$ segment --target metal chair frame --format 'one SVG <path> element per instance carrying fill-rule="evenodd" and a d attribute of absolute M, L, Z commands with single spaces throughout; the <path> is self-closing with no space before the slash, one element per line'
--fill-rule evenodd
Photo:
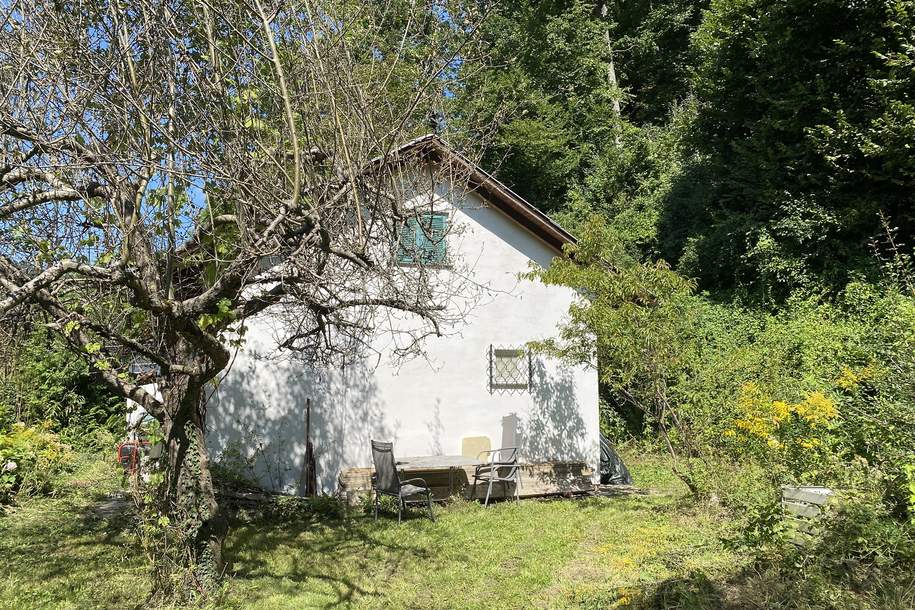
<path fill-rule="evenodd" d="M 515 482 L 515 491 L 514 496 L 516 501 L 520 500 L 520 489 L 521 485 L 520 468 L 518 461 L 518 447 L 506 447 L 482 452 L 478 455 L 478 459 L 488 454 L 488 459 L 475 467 L 473 487 L 470 500 L 476 499 L 477 484 L 481 481 L 488 482 L 484 506 L 488 506 L 494 482 L 501 482 L 507 497 L 507 483 Z M 504 457 L 506 451 L 509 457 Z"/>
<path fill-rule="evenodd" d="M 424 493 L 431 521 L 435 521 L 432 506 L 431 490 L 425 480 L 419 477 L 403 480 L 396 467 L 397 462 L 394 458 L 392 443 L 371 440 L 375 472 L 372 477 L 372 483 L 374 494 L 374 519 L 378 519 L 380 504 L 380 496 L 385 495 L 398 498 L 398 523 L 402 522 L 402 513 L 408 502 L 416 504 L 424 502 L 421 500 L 407 500 L 408 497 Z M 390 479 L 390 487 L 384 487 L 384 479 Z M 417 491 L 410 491 L 404 487 L 413 487 L 420 489 Z M 386 476 L 380 477 L 379 472 Z"/>

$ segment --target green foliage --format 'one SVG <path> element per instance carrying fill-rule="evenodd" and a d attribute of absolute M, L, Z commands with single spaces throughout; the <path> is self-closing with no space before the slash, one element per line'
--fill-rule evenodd
<path fill-rule="evenodd" d="M 569 307 L 568 318 L 560 328 L 559 337 L 534 344 L 536 348 L 575 364 L 597 366 L 600 380 L 621 403 L 644 415 L 643 421 L 660 432 L 668 451 L 685 457 L 686 470 L 675 470 L 695 494 L 701 493 L 691 459 L 697 452 L 690 429 L 679 413 L 681 407 L 673 401 L 673 392 L 698 356 L 700 342 L 693 319 L 698 303 L 693 294 L 693 283 L 674 272 L 664 262 L 644 263 L 629 257 L 615 232 L 596 216 L 585 229 L 576 245 L 567 247 L 566 258 L 555 259 L 548 269 L 536 269 L 527 275 L 550 285 L 566 285 L 584 296 Z M 609 423 L 615 418 L 605 415 L 602 419 Z"/>
<path fill-rule="evenodd" d="M 7 432 L 0 432 L 0 504 L 8 504 L 18 496 L 23 496 L 47 493 L 52 490 L 52 483 L 56 477 L 73 465 L 75 457 L 69 446 L 62 443 L 59 437 L 45 428 L 29 427 L 17 422 Z"/>
<path fill-rule="evenodd" d="M 825 515 L 818 520 L 819 533 L 805 546 L 794 546 L 784 538 L 765 538 L 765 553 L 771 560 L 763 564 L 760 573 L 763 579 L 779 582 L 774 590 L 780 596 L 805 600 L 812 607 L 851 608 L 909 608 L 913 602 L 912 575 L 915 565 L 915 528 L 894 518 L 881 501 L 877 488 L 862 480 L 853 490 L 845 490 L 837 502 L 828 506 Z M 757 520 L 762 531 L 766 530 L 764 522 Z M 769 528 L 774 530 L 779 525 L 776 520 Z"/>
<path fill-rule="evenodd" d="M 620 412 L 619 408 L 614 408 L 613 404 L 602 397 L 599 398 L 600 430 L 614 445 L 618 445 L 627 441 L 633 438 L 633 431 L 637 426 L 632 422 L 628 421 Z M 634 431 L 640 433 L 640 428 Z M 641 421 L 640 418 L 635 421 Z"/>
<path fill-rule="evenodd" d="M 869 607 L 874 591 L 840 604 L 835 566 L 880 556 L 908 562 L 896 549 L 908 538 L 903 525 L 915 515 L 915 286 L 910 244 L 915 234 L 915 159 L 910 148 L 915 136 L 915 2 L 714 0 L 708 3 L 675 2 L 610 4 L 606 19 L 598 2 L 501 3 L 484 37 L 491 42 L 492 68 L 467 77 L 467 91 L 485 92 L 467 112 L 498 119 L 487 162 L 510 185 L 580 236 L 579 243 L 547 270 L 535 270 L 527 276 L 575 289 L 580 295 L 558 337 L 537 346 L 573 363 L 599 367 L 604 429 L 617 436 L 659 432 L 690 465 L 690 479 L 699 493 L 724 505 L 746 525 L 737 539 L 754 548 L 780 544 L 778 485 L 789 482 L 832 485 L 857 499 L 832 526 L 836 538 L 819 564 L 806 557 L 810 586 L 783 589 L 818 606 Z M 699 579 L 658 591 L 660 599 L 704 588 Z M 605 34 L 609 35 L 619 88 L 609 86 Z M 613 99 L 622 101 L 621 118 L 612 113 Z"/>
<path fill-rule="evenodd" d="M 463 123 L 471 129 L 495 124 L 495 133 L 482 132 L 480 138 L 490 143 L 483 163 L 495 169 L 498 177 L 543 210 L 560 213 L 583 203 L 588 209 L 600 209 L 603 202 L 614 199 L 614 193 L 599 193 L 602 183 L 637 192 L 643 185 L 632 179 L 658 159 L 644 157 L 645 147 L 660 139 L 651 129 L 643 135 L 635 125 L 663 124 L 672 108 L 687 98 L 689 36 L 698 23 L 704 1 L 677 0 L 628 2 L 625 7 L 607 2 L 608 16 L 602 18 L 600 2 L 580 0 L 553 0 L 546 2 L 517 1 L 496 3 L 481 33 L 488 46 L 488 63 L 483 70 L 467 73 L 456 101 Z M 604 34 L 609 34 L 618 85 L 612 88 L 607 71 L 611 56 Z M 613 100 L 621 101 L 622 116 L 614 116 Z"/>
<path fill-rule="evenodd" d="M 308 498 L 297 496 L 275 496 L 264 506 L 260 516 L 265 520 L 280 523 L 288 523 L 292 521 L 300 522 L 310 518 L 317 518 L 329 521 L 341 521 L 346 518 L 349 513 L 348 507 L 344 501 L 337 497 L 320 495 Z"/>
<path fill-rule="evenodd" d="M 229 299 L 223 298 L 218 301 L 215 313 L 206 313 L 201 315 L 197 323 L 202 330 L 206 330 L 212 326 L 223 327 L 234 319 L 234 315 L 232 309 L 232 303 Z"/>
<path fill-rule="evenodd" d="M 915 122 L 910 93 L 915 80 L 912 68 L 913 2 L 895 2 L 714 0 L 693 39 L 697 60 L 694 83 L 698 109 L 687 148 L 697 154 L 689 162 L 666 206 L 668 220 L 662 224 L 663 252 L 687 274 L 701 278 L 703 287 L 746 290 L 757 299 L 784 298 L 795 288 L 813 290 L 822 285 L 841 288 L 856 270 L 873 268 L 868 241 L 880 231 L 880 210 L 891 217 L 906 241 L 913 233 L 911 195 L 915 180 L 910 144 Z"/>
<path fill-rule="evenodd" d="M 98 438 L 97 431 L 123 432 L 126 405 L 123 400 L 114 396 L 89 367 L 85 361 L 71 351 L 58 336 L 39 328 L 29 335 L 12 365 L 11 373 L 4 384 L 0 384 L 0 430 L 18 420 L 30 426 L 43 425 L 65 437 L 67 442 L 76 446 L 92 447 Z"/>
<path fill-rule="evenodd" d="M 221 485 L 227 487 L 256 487 L 254 471 L 254 465 L 257 457 L 247 455 L 243 442 L 239 441 L 227 443 L 225 447 L 212 461 L 211 468 L 215 480 Z"/>
<path fill-rule="evenodd" d="M 488 148 L 483 162 L 508 184 L 580 236 L 579 243 L 547 270 L 532 270 L 527 277 L 572 288 L 581 294 L 559 336 L 536 346 L 576 364 L 598 366 L 602 385 L 602 428 L 618 439 L 643 433 L 652 444 L 659 430 L 674 454 L 687 458 L 692 490 L 730 511 L 743 527 L 731 534 L 732 543 L 783 556 L 750 581 L 754 606 L 908 607 L 898 568 L 911 570 L 915 511 L 915 297 L 912 258 L 905 248 L 915 235 L 915 154 L 915 1 L 861 2 L 846 0 L 664 0 L 606 3 L 578 0 L 496 2 L 482 32 L 489 63 L 452 81 L 462 61 L 446 69 L 441 97 Z M 31 337 L 9 385 L 0 386 L 0 431 L 19 419 L 31 424 L 47 421 L 74 443 L 84 442 L 84 431 L 122 424 L 120 403 L 111 402 L 84 364 L 40 331 Z M 606 585 L 635 557 L 671 580 L 654 579 L 645 589 L 614 580 L 612 593 L 579 584 L 566 586 L 563 601 L 579 606 L 694 607 L 725 605 L 709 576 L 666 556 L 661 569 L 640 540 L 624 540 L 625 556 L 611 556 Z M 392 105 L 408 104 L 422 71 L 423 48 L 451 45 L 447 28 L 433 38 L 396 36 L 408 4 L 397 2 L 389 12 L 368 2 L 368 18 L 342 31 L 353 51 L 366 53 L 366 78 L 388 73 Z M 829 518 L 823 539 L 812 548 L 794 551 L 784 545 L 777 486 L 788 482 L 831 485 L 847 499 Z M 275 504 L 277 521 L 315 521 L 322 530 L 298 532 L 294 550 L 332 531 L 327 522 L 351 518 L 338 504 L 284 500 Z M 549 544 L 517 536 L 524 541 L 521 557 L 540 547 L 547 566 L 524 565 L 542 578 L 504 594 L 507 606 L 540 590 L 561 553 L 581 554 L 559 536 Z M 153 510 L 141 515 L 149 544 L 172 544 L 199 524 L 171 522 Z M 479 517 L 467 505 L 444 514 L 448 534 L 432 538 L 471 545 Z M 205 240 L 200 256 L 231 261 L 237 229 L 231 227 Z M 41 434 L 17 428 L 2 438 L 21 455 L 41 456 Z M 216 332 L 235 322 L 228 301 L 198 319 L 199 327 Z M 657 507 L 600 523 L 624 532 L 637 519 L 648 520 L 647 539 Z M 358 538 L 388 535 L 361 524 L 345 541 L 368 553 L 377 548 Z M 222 474 L 239 480 L 247 465 L 240 455 L 227 455 Z M 546 509 L 536 515 L 570 537 L 582 534 Z M 262 561 L 238 544 L 236 554 L 255 573 L 278 558 Z M 359 577 L 367 563 L 361 558 L 340 570 L 341 583 Z M 403 604 L 451 603 L 433 590 L 428 599 L 398 598 Z M 61 256 L 47 243 L 40 243 L 38 261 Z M 454 553 L 438 566 L 466 577 L 468 566 L 448 564 Z M 444 9 L 455 32 L 464 24 L 460 12 Z M 231 211 L 233 204 L 214 195 L 212 212 Z M 248 90 L 250 108 L 273 103 Z M 438 107 L 418 110 L 438 127 Z M 606 72 L 612 57 L 619 83 L 612 87 Z M 40 489 L 43 483 L 16 481 L 16 489 Z M 399 592 L 414 591 L 419 577 L 411 577 Z M 221 269 L 212 264 L 204 273 L 212 283 Z M 517 526 L 507 506 L 506 532 Z M 253 117 L 251 129 L 269 128 Z"/>
<path fill-rule="evenodd" d="M 601 362 L 601 380 L 618 390 L 630 386 L 649 371 L 673 367 L 681 357 L 680 340 L 686 324 L 683 308 L 693 289 L 690 282 L 673 272 L 664 263 L 642 264 L 628 256 L 612 230 L 604 224 L 600 217 L 595 217 L 592 223 L 585 228 L 577 245 L 569 247 L 566 258 L 556 258 L 548 269 L 536 269 L 527 277 L 539 279 L 548 285 L 570 286 L 585 296 L 570 308 L 568 323 L 561 328 L 559 341 L 548 341 L 539 346 L 549 349 L 561 357 L 582 364 Z"/>
<path fill-rule="evenodd" d="M 585 227 L 577 244 L 547 269 L 528 274 L 546 283 L 565 285 L 583 295 L 571 308 L 558 337 L 537 346 L 575 364 L 596 363 L 616 407 L 627 402 L 647 414 L 649 437 L 655 430 L 687 467 L 677 471 L 695 494 L 721 502 L 744 526 L 733 542 L 759 549 L 783 540 L 778 486 L 787 483 L 831 486 L 869 506 L 886 537 L 905 537 L 910 513 L 912 460 L 915 442 L 915 298 L 890 283 L 881 286 L 860 282 L 849 283 L 836 297 L 794 297 L 776 311 L 717 302 L 693 291 L 691 284 L 661 263 L 640 262 L 629 255 L 612 228 L 598 217 Z M 854 544 L 866 549 L 875 544 L 891 555 L 892 544 L 870 539 L 865 528 Z M 840 527 L 835 535 L 851 535 Z"/>
<path fill-rule="evenodd" d="M 891 291 L 881 293 L 864 284 L 850 284 L 835 303 L 811 299 L 797 300 L 777 314 L 746 311 L 737 315 L 720 305 L 704 305 L 709 315 L 724 318 L 729 322 L 714 321 L 695 316 L 692 322 L 704 332 L 705 340 L 694 349 L 703 357 L 693 362 L 671 393 L 694 433 L 712 451 L 740 460 L 750 457 L 766 465 L 775 481 L 841 485 L 849 464 L 861 459 L 891 476 L 884 491 L 886 501 L 902 511 L 897 482 L 915 446 L 915 396 L 911 382 L 915 320 L 912 298 Z"/>
<path fill-rule="evenodd" d="M 499 177 L 546 210 L 555 210 L 562 204 L 569 187 L 582 177 L 598 142 L 593 140 L 597 133 L 602 143 L 609 141 L 613 125 L 610 94 L 601 58 L 605 52 L 602 40 L 602 24 L 594 12 L 593 2 L 556 0 L 548 2 L 508 2 L 495 5 L 482 33 L 488 45 L 491 59 L 488 69 L 467 75 L 458 103 L 467 126 L 499 123 L 498 132 L 485 162 L 491 167 L 497 167 Z"/>
<path fill-rule="evenodd" d="M 915 568 L 915 528 L 894 518 L 879 496 L 880 489 L 860 489 L 845 491 L 833 514 L 828 516 L 825 533 L 805 556 L 806 561 L 813 562 L 836 577 L 847 577 L 860 586 L 888 570 L 897 570 L 902 573 L 911 573 Z"/>
<path fill-rule="evenodd" d="M 693 304 L 692 283 L 670 270 L 663 262 L 651 264 L 642 263 L 629 256 L 614 231 L 597 216 L 584 228 L 577 245 L 568 248 L 567 257 L 555 259 L 548 269 L 536 269 L 527 275 L 550 285 L 569 286 L 584 296 L 570 307 L 568 321 L 561 327 L 558 338 L 535 344 L 537 348 L 578 365 L 599 365 L 599 379 L 620 401 L 645 414 L 664 429 L 676 415 L 672 413 L 668 390 L 690 355 L 692 328 L 689 312 Z"/>
<path fill-rule="evenodd" d="M 702 21 L 702 13 L 709 5 L 708 0 L 669 0 L 663 1 L 643 0 L 618 5 L 613 17 L 617 23 L 613 29 L 615 53 L 614 57 L 622 87 L 626 93 L 624 100 L 624 112 L 632 123 L 641 126 L 648 124 L 663 124 L 669 120 L 671 108 L 683 102 L 690 94 L 691 67 L 696 61 L 696 51 L 690 43 L 691 36 Z"/>
<path fill-rule="evenodd" d="M 903 470 L 915 448 L 915 385 L 915 301 L 904 293 L 853 282 L 833 301 L 811 298 L 793 299 L 778 313 L 718 304 L 692 292 L 691 284 L 661 264 L 642 263 L 626 258 L 610 230 L 598 221 L 582 234 L 579 244 L 547 270 L 532 273 L 545 282 L 570 286 L 586 296 L 572 306 L 557 339 L 539 345 L 554 354 L 576 363 L 599 363 L 601 379 L 616 396 L 650 414 L 659 425 L 676 429 L 675 439 L 688 455 L 698 450 L 739 460 L 751 457 L 766 465 L 773 480 L 826 483 L 839 480 L 850 462 L 860 458 L 894 476 L 898 483 L 887 483 L 886 496 L 902 510 L 906 501 L 890 488 L 902 489 Z"/>
<path fill-rule="evenodd" d="M 915 176 L 910 144 L 915 134 L 915 105 L 910 94 L 915 84 L 915 4 L 910 0 L 896 2 L 716 0 L 710 3 L 685 1 L 608 3 L 609 16 L 601 18 L 601 2 L 500 2 L 482 34 L 490 49 L 489 67 L 466 75 L 455 102 L 466 126 L 496 124 L 494 133 L 480 132 L 480 139 L 490 143 L 484 162 L 515 190 L 574 229 L 594 211 L 603 214 L 625 240 L 646 255 L 663 257 L 704 288 L 761 302 L 782 302 L 798 288 L 815 295 L 822 287 L 837 291 L 857 275 L 875 271 L 871 242 L 881 231 L 882 213 L 898 228 L 898 241 L 909 242 L 915 233 L 912 199 Z M 604 35 L 609 35 L 619 87 L 611 88 L 606 71 L 611 56 Z M 614 116 L 612 100 L 622 101 L 622 116 Z"/>
<path fill-rule="evenodd" d="M 915 525 L 915 464 L 907 464 L 903 466 L 903 471 L 905 479 L 904 488 L 904 493 L 911 522 Z"/>

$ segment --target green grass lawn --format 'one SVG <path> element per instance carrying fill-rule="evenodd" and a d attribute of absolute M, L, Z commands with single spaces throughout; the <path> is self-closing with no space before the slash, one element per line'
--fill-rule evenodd
<path fill-rule="evenodd" d="M 342 517 L 310 514 L 235 524 L 226 546 L 230 578 L 216 605 L 225 608 L 601 608 L 641 606 L 719 607 L 720 585 L 744 564 L 719 542 L 725 524 L 714 511 L 695 508 L 684 500 L 685 491 L 660 458 L 628 458 L 636 483 L 652 493 L 606 498 L 531 500 L 484 507 L 463 502 L 437 508 L 435 524 L 416 509 L 401 526 L 390 512 L 377 522 L 357 509 Z M 79 470 L 56 497 L 30 500 L 0 518 L 0 608 L 105 608 L 142 606 L 150 587 L 140 552 L 130 537 L 127 517 L 98 508 L 121 484 L 116 470 L 101 462 L 90 462 Z"/>

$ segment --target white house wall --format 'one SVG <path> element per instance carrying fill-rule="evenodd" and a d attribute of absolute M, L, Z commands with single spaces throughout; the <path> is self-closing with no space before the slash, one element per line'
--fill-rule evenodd
<path fill-rule="evenodd" d="M 475 194 L 466 194 L 451 211 L 448 252 L 456 261 L 455 269 L 435 272 L 446 275 L 472 267 L 472 278 L 478 287 L 458 299 L 476 304 L 462 325 L 448 330 L 448 336 L 426 340 L 426 356 L 395 365 L 383 357 L 333 370 L 312 368 L 275 353 L 275 332 L 268 317 L 250 322 L 246 345 L 237 355 L 231 370 L 218 387 L 208 414 L 208 443 L 217 459 L 253 474 L 264 487 L 297 494 L 303 486 L 305 406 L 309 398 L 312 406 L 311 434 L 318 468 L 319 486 L 329 493 L 335 489 L 342 468 L 371 465 L 370 439 L 394 441 L 395 456 L 461 454 L 462 437 L 488 436 L 494 449 L 513 440 L 520 443 L 522 460 L 584 460 L 596 467 L 599 454 L 597 375 L 593 369 L 571 368 L 535 356 L 532 390 L 521 393 L 489 393 L 488 381 L 490 345 L 512 347 L 554 335 L 575 295 L 568 289 L 518 279 L 518 273 L 528 270 L 530 260 L 546 267 L 557 253 L 500 211 L 483 203 Z M 390 340 L 379 336 L 378 346 Z"/>

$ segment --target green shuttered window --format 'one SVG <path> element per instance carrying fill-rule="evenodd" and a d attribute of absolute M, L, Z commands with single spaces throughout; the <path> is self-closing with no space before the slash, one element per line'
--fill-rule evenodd
<path fill-rule="evenodd" d="M 446 238 L 448 219 L 446 214 L 423 214 L 416 218 L 409 218 L 400 229 L 398 255 L 398 264 L 415 264 L 444 265 L 447 261 Z"/>

